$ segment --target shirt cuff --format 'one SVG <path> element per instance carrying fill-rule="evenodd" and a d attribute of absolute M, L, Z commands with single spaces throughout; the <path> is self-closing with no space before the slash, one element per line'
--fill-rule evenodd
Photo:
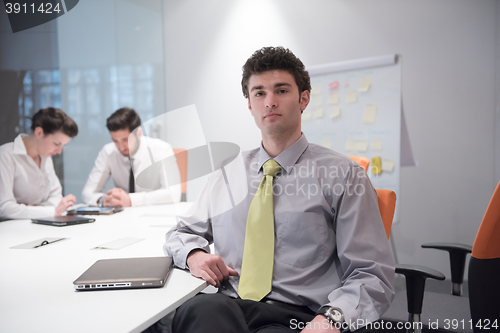
<path fill-rule="evenodd" d="M 206 253 L 210 253 L 210 252 L 203 248 L 195 244 L 191 244 L 193 245 L 186 245 L 179 253 L 177 257 L 175 262 L 176 266 L 182 269 L 190 269 L 187 265 L 187 258 L 191 251 L 199 249 L 205 251 Z"/>
<path fill-rule="evenodd" d="M 137 206 L 143 206 L 144 204 L 144 195 L 147 193 L 145 192 L 142 192 L 138 193 L 130 193 L 128 194 L 130 198 L 131 204 L 132 207 Z"/>
<path fill-rule="evenodd" d="M 39 218 L 50 217 L 55 215 L 55 207 L 51 206 L 27 206 L 23 204 L 17 204 L 13 207 L 9 207 L 2 212 L 0 212 L 0 219 L 26 219 Z"/>
<path fill-rule="evenodd" d="M 97 200 L 101 197 L 105 196 L 105 194 L 103 193 L 93 193 L 91 197 L 86 203 L 89 206 L 98 206 Z"/>

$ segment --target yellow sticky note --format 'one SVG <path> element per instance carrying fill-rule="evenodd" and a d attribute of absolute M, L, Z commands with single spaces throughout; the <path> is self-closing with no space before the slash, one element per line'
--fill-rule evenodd
<path fill-rule="evenodd" d="M 338 104 L 339 102 L 339 93 L 330 93 L 328 99 L 328 103 L 331 104 Z"/>
<path fill-rule="evenodd" d="M 330 111 L 330 118 L 336 118 L 341 116 L 341 108 L 337 106 L 338 107 L 333 107 Z"/>
<path fill-rule="evenodd" d="M 320 144 L 322 144 L 320 145 L 329 149 L 331 149 L 331 141 L 329 140 L 322 140 Z"/>
<path fill-rule="evenodd" d="M 371 142 L 370 146 L 371 150 L 375 150 L 380 151 L 383 149 L 383 140 L 381 139 L 372 139 Z"/>
<path fill-rule="evenodd" d="M 356 140 L 348 140 L 346 141 L 345 150 L 348 151 L 352 151 L 356 150 Z"/>
<path fill-rule="evenodd" d="M 305 112 L 303 113 L 301 118 L 303 122 L 307 122 L 311 121 L 312 117 L 312 113 L 310 112 Z"/>
<path fill-rule="evenodd" d="M 374 124 L 376 120 L 377 108 L 375 105 L 369 105 L 371 104 L 367 105 L 363 116 L 363 123 L 368 124 Z"/>
<path fill-rule="evenodd" d="M 358 91 L 363 92 L 369 91 L 371 87 L 371 77 L 369 76 L 364 76 L 366 77 L 362 77 L 360 83 L 358 87 Z"/>
<path fill-rule="evenodd" d="M 316 83 L 318 84 L 313 84 L 311 88 L 311 94 L 315 95 L 317 94 L 321 94 L 322 92 L 322 87 L 321 83 Z"/>
<path fill-rule="evenodd" d="M 381 158 L 379 157 L 373 157 L 371 160 L 372 169 L 372 173 L 375 175 L 378 175 L 382 173 L 381 160 Z"/>
<path fill-rule="evenodd" d="M 313 105 L 316 106 L 321 106 L 322 104 L 322 95 L 320 94 L 316 95 L 314 95 L 313 100 Z"/>
<path fill-rule="evenodd" d="M 368 141 L 366 140 L 360 140 L 356 142 L 356 150 L 359 151 L 367 151 L 368 149 Z"/>
<path fill-rule="evenodd" d="M 319 107 L 315 109 L 313 113 L 313 117 L 314 119 L 323 118 L 324 116 L 324 114 L 323 107 Z"/>
<path fill-rule="evenodd" d="M 382 170 L 388 172 L 393 172 L 394 170 L 395 164 L 393 160 L 389 159 L 382 159 Z"/>
<path fill-rule="evenodd" d="M 354 91 L 347 93 L 346 98 L 346 103 L 350 104 L 358 102 L 357 101 L 357 93 Z"/>

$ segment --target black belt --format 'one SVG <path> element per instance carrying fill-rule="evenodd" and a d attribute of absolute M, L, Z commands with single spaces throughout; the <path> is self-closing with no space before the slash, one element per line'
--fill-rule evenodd
<path fill-rule="evenodd" d="M 261 300 L 261 302 L 275 306 L 276 306 L 290 310 L 295 311 L 297 311 L 310 314 L 314 314 L 314 313 L 309 307 L 296 305 L 283 302 L 265 298 Z"/>

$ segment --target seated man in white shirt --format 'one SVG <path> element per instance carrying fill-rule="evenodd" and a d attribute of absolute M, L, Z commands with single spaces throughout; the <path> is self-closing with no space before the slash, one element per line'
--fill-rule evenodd
<path fill-rule="evenodd" d="M 116 206 L 121 206 L 125 207 L 180 202 L 181 189 L 178 178 L 178 170 L 174 158 L 167 158 L 171 165 L 162 164 L 162 168 L 166 168 L 170 173 L 167 181 L 164 170 L 153 166 L 158 166 L 161 160 L 169 156 L 173 157 L 174 153 L 172 147 L 167 143 L 159 139 L 150 138 L 142 135 L 141 120 L 137 113 L 132 108 L 121 108 L 112 114 L 107 120 L 106 125 L 110 133 L 113 142 L 105 145 L 99 153 L 82 193 L 82 199 L 87 205 Z M 102 192 L 111 175 L 115 187 L 106 193 Z M 142 172 L 146 173 L 142 178 L 142 182 L 137 183 L 137 178 Z M 170 177 L 173 169 L 174 176 Z"/>

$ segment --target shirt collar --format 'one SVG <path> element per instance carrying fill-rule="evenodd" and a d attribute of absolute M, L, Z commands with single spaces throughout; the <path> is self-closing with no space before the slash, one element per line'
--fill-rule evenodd
<path fill-rule="evenodd" d="M 301 137 L 293 144 L 273 159 L 279 163 L 281 167 L 285 170 L 287 174 L 290 174 L 294 166 L 297 162 L 300 157 L 308 146 L 308 141 L 303 133 L 302 133 Z M 265 150 L 261 142 L 259 154 L 259 166 L 258 173 L 260 173 L 262 169 L 264 163 L 271 158 Z"/>
<path fill-rule="evenodd" d="M 27 151 L 23 140 L 23 137 L 27 136 L 27 134 L 23 134 L 21 133 L 15 138 L 14 142 L 14 146 L 13 153 L 19 155 L 27 155 Z"/>
<path fill-rule="evenodd" d="M 149 138 L 143 135 L 142 135 L 140 139 L 139 147 L 135 154 L 130 156 L 130 159 L 135 159 L 133 160 L 139 159 L 145 155 L 145 154 L 149 154 L 147 147 L 149 146 L 148 141 Z"/>

